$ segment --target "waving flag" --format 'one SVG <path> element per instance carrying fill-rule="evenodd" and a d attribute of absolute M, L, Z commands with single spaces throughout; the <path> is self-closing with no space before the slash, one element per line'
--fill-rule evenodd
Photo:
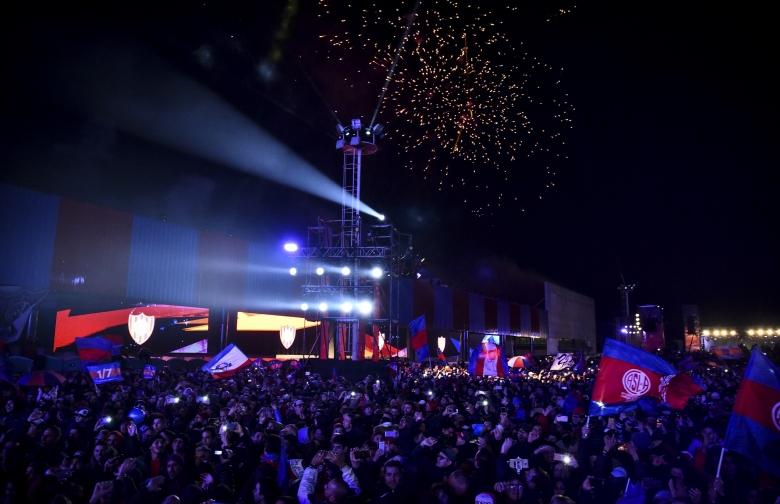
<path fill-rule="evenodd" d="M 99 362 L 110 359 L 112 357 L 120 354 L 122 345 L 118 345 L 106 338 L 99 336 L 89 337 L 76 338 L 75 342 L 79 359 L 83 362 Z"/>
<path fill-rule="evenodd" d="M 586 369 L 586 361 L 584 357 L 584 354 L 582 350 L 580 350 L 578 360 L 576 365 L 572 368 L 572 372 L 579 375 L 585 373 Z"/>
<path fill-rule="evenodd" d="M 551 371 L 558 371 L 568 369 L 574 366 L 574 359 L 572 354 L 568 353 L 559 353 L 555 358 L 550 368 Z"/>
<path fill-rule="evenodd" d="M 239 349 L 234 344 L 230 344 L 201 368 L 204 371 L 210 372 L 215 379 L 219 379 L 228 377 L 234 374 L 239 370 L 247 366 L 251 363 L 247 356 Z"/>
<path fill-rule="evenodd" d="M 143 379 L 145 380 L 149 380 L 154 379 L 154 378 L 156 374 L 156 369 L 152 366 L 148 364 L 144 366 L 143 375 Z"/>
<path fill-rule="evenodd" d="M 780 413 L 780 370 L 766 356 L 760 349 L 754 348 L 739 389 L 724 441 L 724 448 L 736 451 L 775 475 L 780 477 Z"/>
<path fill-rule="evenodd" d="M 741 348 L 737 345 L 726 345 L 722 346 L 718 346 L 712 347 L 712 352 L 720 359 L 740 359 L 744 357 L 744 354 Z"/>
<path fill-rule="evenodd" d="M 390 378 L 394 378 L 399 375 L 398 374 L 398 366 L 397 362 L 392 362 L 387 366 L 388 370 L 388 374 Z"/>
<path fill-rule="evenodd" d="M 113 363 L 101 364 L 93 366 L 87 366 L 87 369 L 91 378 L 96 385 L 110 382 L 123 381 L 123 377 L 121 373 L 120 365 L 117 361 Z"/>
<path fill-rule="evenodd" d="M 458 339 L 454 338 L 450 338 L 451 341 L 459 355 L 460 355 L 461 349 L 461 343 Z"/>
<path fill-rule="evenodd" d="M 424 314 L 409 323 L 412 336 L 411 343 L 413 350 L 419 350 L 428 344 L 425 319 Z"/>
<path fill-rule="evenodd" d="M 671 409 L 683 409 L 691 396 L 703 391 L 688 374 L 679 374 L 672 365 L 655 355 L 613 339 L 606 339 L 599 370 L 594 387 L 589 415 L 594 416 L 612 415 L 635 409 L 641 400 L 647 405 L 658 403 L 668 404 Z"/>
<path fill-rule="evenodd" d="M 437 355 L 439 360 L 447 362 L 445 361 L 447 361 L 446 357 L 442 351 L 442 350 L 437 348 Z"/>
<path fill-rule="evenodd" d="M 689 355 L 678 363 L 677 365 L 678 369 L 683 370 L 691 370 L 694 368 L 695 364 L 693 357 Z"/>
<path fill-rule="evenodd" d="M 468 371 L 470 375 L 485 376 L 509 377 L 508 367 L 506 358 L 500 346 L 490 341 L 483 342 L 475 347 L 471 354 L 468 366 Z"/>

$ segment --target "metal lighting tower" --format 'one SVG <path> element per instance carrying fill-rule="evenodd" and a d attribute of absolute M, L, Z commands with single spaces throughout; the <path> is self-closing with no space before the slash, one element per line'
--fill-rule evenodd
<path fill-rule="evenodd" d="M 375 142 L 383 127 L 377 124 L 372 127 L 364 127 L 359 119 L 353 119 L 349 126 L 337 125 L 340 137 L 335 146 L 343 151 L 343 190 L 341 216 L 339 220 L 318 220 L 317 225 L 308 227 L 307 245 L 294 252 L 293 256 L 303 261 L 298 271 L 305 274 L 305 282 L 302 288 L 305 302 L 318 310 L 319 330 L 316 345 L 307 351 L 324 358 L 363 360 L 366 331 L 376 336 L 381 332 L 387 342 L 398 349 L 398 325 L 399 287 L 405 264 L 403 252 L 411 247 L 411 236 L 398 232 L 392 224 L 363 224 L 360 206 L 362 156 L 375 153 L 377 149 Z"/>
<path fill-rule="evenodd" d="M 618 288 L 620 296 L 621 308 L 621 313 L 619 334 L 625 343 L 635 344 L 634 325 L 630 315 L 629 293 L 633 292 L 636 284 L 626 284 L 621 273 L 621 278 L 624 282 Z"/>

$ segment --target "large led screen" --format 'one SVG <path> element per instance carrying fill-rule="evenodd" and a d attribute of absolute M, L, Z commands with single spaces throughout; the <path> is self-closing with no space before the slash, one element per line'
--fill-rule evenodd
<path fill-rule="evenodd" d="M 209 310 L 205 308 L 152 304 L 144 304 L 123 308 L 97 311 L 86 307 L 75 307 L 57 311 L 56 316 L 54 339 L 54 349 L 75 347 L 75 340 L 79 338 L 100 335 L 109 335 L 121 338 L 124 347 L 148 347 L 154 354 L 174 353 L 208 353 L 207 337 Z"/>

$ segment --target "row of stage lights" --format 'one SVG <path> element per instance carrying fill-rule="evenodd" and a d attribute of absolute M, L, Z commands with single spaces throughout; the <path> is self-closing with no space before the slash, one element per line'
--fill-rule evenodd
<path fill-rule="evenodd" d="M 384 270 L 378 266 L 374 266 L 369 272 L 370 276 L 377 279 L 382 277 Z M 352 272 L 350 268 L 345 266 L 339 269 L 334 269 L 334 271 L 339 273 L 343 276 L 349 276 Z M 325 269 L 322 267 L 318 267 L 315 271 L 318 276 L 322 276 L 325 272 Z M 295 276 L 298 274 L 298 269 L 292 266 L 289 271 L 290 275 Z"/>
<path fill-rule="evenodd" d="M 367 272 L 371 277 L 378 279 L 382 277 L 384 273 L 384 269 L 379 266 L 374 266 Z M 352 272 L 351 268 L 346 266 L 339 268 L 337 267 L 333 268 L 329 268 L 330 271 L 339 273 L 343 276 L 349 276 Z M 288 252 L 296 252 L 298 249 L 298 245 L 294 243 L 286 243 L 284 246 L 284 250 Z M 317 267 L 315 271 L 318 276 L 322 276 L 327 271 L 322 267 Z M 295 276 L 298 274 L 298 269 L 292 266 L 289 271 L 290 275 Z"/>
<path fill-rule="evenodd" d="M 355 308 L 362 314 L 366 315 L 371 313 L 373 309 L 373 304 L 369 301 L 362 301 L 356 304 L 357 306 L 353 305 L 352 302 L 347 301 L 337 305 L 336 308 L 343 313 L 351 313 Z M 317 305 L 317 309 L 321 312 L 327 312 L 331 307 L 326 302 L 322 302 Z M 304 312 L 309 310 L 310 306 L 306 303 L 302 303 L 301 308 Z"/>
<path fill-rule="evenodd" d="M 750 329 L 746 331 L 746 335 L 753 336 L 757 335 L 760 336 L 767 336 L 780 335 L 780 329 L 775 330 L 771 329 L 765 329 Z M 738 335 L 737 331 L 733 330 L 702 330 L 702 336 L 736 336 Z"/>

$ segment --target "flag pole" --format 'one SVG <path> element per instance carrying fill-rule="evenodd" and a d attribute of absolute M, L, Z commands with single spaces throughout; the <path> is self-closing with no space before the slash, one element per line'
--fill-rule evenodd
<path fill-rule="evenodd" d="M 716 478 L 720 478 L 721 467 L 722 465 L 724 453 L 727 451 L 723 446 L 722 448 L 717 469 Z"/>
<path fill-rule="evenodd" d="M 624 492 L 624 498 L 627 494 L 630 486 L 630 478 L 627 478 L 627 483 L 626 488 Z"/>

